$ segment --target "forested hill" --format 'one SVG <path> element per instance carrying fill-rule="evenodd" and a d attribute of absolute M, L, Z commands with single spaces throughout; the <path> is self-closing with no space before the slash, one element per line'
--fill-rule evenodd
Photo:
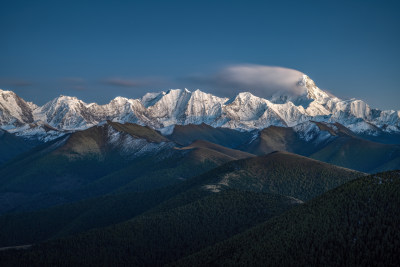
<path fill-rule="evenodd" d="M 256 266 L 398 266 L 400 262 L 400 171 L 392 171 L 364 177 L 348 183 L 286 213 L 259 225 L 248 231 L 206 249 L 174 264 L 180 266 L 208 266 L 212 265 L 223 266 L 239 265 Z"/>

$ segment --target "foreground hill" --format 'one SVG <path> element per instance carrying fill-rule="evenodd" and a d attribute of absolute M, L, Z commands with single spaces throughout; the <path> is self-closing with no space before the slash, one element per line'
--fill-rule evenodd
<path fill-rule="evenodd" d="M 398 211 L 400 204 L 400 171 L 393 171 L 374 175 L 358 179 L 348 183 L 288 212 L 259 225 L 250 230 L 184 259 L 173 265 L 194 266 L 206 266 L 211 265 L 226 266 L 230 265 L 273 266 L 281 265 L 288 266 L 342 266 L 346 265 L 355 266 L 397 266 L 400 261 L 400 215 Z"/>
<path fill-rule="evenodd" d="M 45 211 L 27 214 L 0 216 L 2 242 L 3 246 L 27 244 L 23 242 L 52 239 L 79 232 L 79 226 L 84 230 L 101 226 L 97 221 L 103 222 L 112 215 L 123 220 L 123 214 L 131 214 L 133 219 L 105 228 L 100 228 L 75 236 L 52 240 L 24 251 L 6 251 L 1 256 L 3 261 L 33 265 L 89 265 L 93 266 L 104 265 L 160 265 L 177 260 L 215 243 L 224 240 L 253 226 L 280 214 L 294 206 L 301 204 L 303 200 L 319 195 L 334 186 L 357 177 L 360 173 L 316 161 L 292 154 L 278 152 L 262 157 L 250 158 L 229 162 L 206 173 L 180 184 L 154 192 L 148 192 L 143 203 L 154 203 L 147 198 L 151 196 L 165 198 L 158 204 L 148 207 L 147 211 L 135 213 L 130 207 L 140 207 L 140 198 L 121 201 L 115 196 L 107 201 L 117 200 L 112 205 L 103 207 L 101 201 L 86 210 L 81 208 L 82 216 L 76 215 L 66 220 L 58 220 L 56 214 L 64 216 L 78 208 L 62 206 Z M 23 234 L 27 225 L 33 225 L 47 234 L 42 236 L 31 233 Z M 119 211 L 116 215 L 114 207 L 118 207 Z M 14 261 L 15 257 L 20 257 L 20 261 Z M 89 219 L 96 215 L 96 221 Z M 33 224 L 28 223 L 32 218 Z"/>
<path fill-rule="evenodd" d="M 277 152 L 266 156 L 251 158 L 229 162 L 210 171 L 181 183 L 160 189 L 156 191 L 138 192 L 131 192 L 135 190 L 118 190 L 122 193 L 94 198 L 88 200 L 34 212 L 15 214 L 0 217 L 0 246 L 18 245 L 41 241 L 58 236 L 62 236 L 94 228 L 124 221 L 159 205 L 159 210 L 167 210 L 215 193 L 230 189 L 260 192 L 285 195 L 297 203 L 323 193 L 327 190 L 363 174 L 356 172 L 288 153 Z M 219 183 L 224 178 L 224 184 Z"/>
<path fill-rule="evenodd" d="M 114 266 L 118 265 L 143 266 L 157 266 L 174 261 L 245 230 L 265 220 L 282 213 L 298 203 L 286 197 L 261 193 L 226 190 L 217 194 L 211 194 L 187 203 L 182 202 L 178 207 L 152 213 L 144 214 L 126 222 L 105 228 L 97 229 L 75 236 L 46 242 L 23 251 L 6 250 L 0 253 L 0 260 L 8 266 L 18 265 L 41 266 Z"/>
<path fill-rule="evenodd" d="M 267 155 L 261 156 L 230 162 L 217 168 L 206 174 L 208 177 L 208 185 L 209 190 L 219 191 L 224 187 L 250 190 L 252 191 L 274 193 L 293 197 L 304 201 L 314 197 L 355 178 L 363 174 L 356 171 L 339 167 L 298 155 L 286 152 L 274 152 Z"/>

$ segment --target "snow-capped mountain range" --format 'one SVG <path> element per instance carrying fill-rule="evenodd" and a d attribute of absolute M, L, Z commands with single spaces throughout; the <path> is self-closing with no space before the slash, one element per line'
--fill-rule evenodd
<path fill-rule="evenodd" d="M 67 132 L 89 128 L 106 120 L 116 121 L 122 123 L 129 122 L 149 126 L 166 134 L 172 133 L 174 125 L 199 124 L 204 123 L 214 127 L 223 127 L 245 131 L 265 128 L 272 125 L 287 127 L 292 127 L 309 121 L 338 122 L 357 133 L 376 135 L 383 132 L 400 133 L 400 111 L 384 111 L 370 108 L 364 101 L 354 99 L 342 100 L 318 88 L 315 84 L 307 75 L 303 75 L 295 86 L 303 93 L 299 95 L 279 92 L 266 99 L 255 96 L 248 92 L 240 93 L 232 99 L 217 96 L 197 90 L 193 92 L 186 89 L 172 89 L 166 92 L 148 93 L 140 99 L 131 99 L 119 97 L 104 105 L 93 103 L 88 104 L 74 97 L 62 96 L 56 98 L 41 107 L 25 101 L 13 92 L 0 90 L 0 127 L 8 131 L 27 138 L 35 138 L 45 141 L 51 140 Z"/>

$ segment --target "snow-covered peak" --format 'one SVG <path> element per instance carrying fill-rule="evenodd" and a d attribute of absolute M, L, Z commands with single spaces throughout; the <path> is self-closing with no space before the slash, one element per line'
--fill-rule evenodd
<path fill-rule="evenodd" d="M 191 92 L 187 90 L 177 89 L 171 89 L 161 96 L 161 98 L 153 105 L 148 107 L 148 112 L 149 110 L 150 115 L 163 124 L 165 127 L 174 124 L 181 123 L 185 120 L 184 116 L 188 102 L 191 96 Z"/>
<path fill-rule="evenodd" d="M 237 95 L 230 104 L 233 105 L 250 105 L 254 104 L 258 105 L 261 103 L 265 104 L 267 101 L 264 99 L 256 96 L 249 92 L 242 92 L 238 94 Z"/>
<path fill-rule="evenodd" d="M 87 121 L 87 117 L 91 117 L 87 112 L 87 104 L 75 97 L 65 96 L 61 95 L 53 100 L 38 108 L 34 110 L 34 114 L 35 120 L 41 120 L 46 122 L 50 125 L 56 128 L 61 129 L 66 129 L 70 130 L 86 128 L 88 126 Z"/>
<path fill-rule="evenodd" d="M 372 134 L 378 131 L 395 132 L 400 132 L 400 111 L 383 111 L 370 108 L 364 101 L 354 99 L 342 100 L 319 88 L 312 79 L 306 75 L 301 74 L 290 80 L 290 85 L 286 80 L 287 88 L 280 90 L 267 99 L 256 96 L 249 92 L 241 92 L 231 99 L 216 96 L 198 89 L 192 92 L 187 89 L 171 89 L 166 92 L 150 93 L 145 94 L 141 99 L 131 99 L 123 97 L 117 97 L 104 106 L 93 103 L 87 104 L 75 97 L 61 95 L 42 106 L 38 107 L 32 103 L 26 102 L 11 91 L 0 90 L 0 126 L 4 129 L 18 128 L 35 121 L 41 121 L 59 130 L 72 130 L 85 129 L 106 120 L 115 121 L 123 123 L 128 122 L 149 126 L 162 132 L 170 132 L 174 125 L 197 124 L 205 123 L 214 127 L 225 127 L 240 130 L 248 130 L 261 129 L 271 125 L 291 127 L 309 121 L 313 121 L 333 123 L 338 122 L 356 132 Z M 316 128 L 311 124 L 313 133 Z"/>
<path fill-rule="evenodd" d="M 78 99 L 78 98 L 74 96 L 70 96 L 60 95 L 60 96 L 54 99 L 53 101 L 59 103 L 64 103 L 73 104 L 82 103 L 84 102 Z"/>
<path fill-rule="evenodd" d="M 20 126 L 25 123 L 29 123 L 33 121 L 32 110 L 32 106 L 22 99 L 15 94 L 14 92 L 0 89 L 0 125 L 4 128 L 11 128 Z"/>
<path fill-rule="evenodd" d="M 289 102 L 289 101 L 293 103 L 298 106 L 302 106 L 306 108 L 313 102 L 320 104 L 325 104 L 332 99 L 337 99 L 329 94 L 317 87 L 314 81 L 306 75 L 302 75 L 302 76 L 294 86 L 293 90 L 289 91 L 279 91 L 273 94 L 270 101 L 276 104 L 283 104 Z"/>
<path fill-rule="evenodd" d="M 124 97 L 119 96 L 115 98 L 111 101 L 118 103 L 118 104 L 122 104 L 126 103 L 129 99 Z"/>
<path fill-rule="evenodd" d="M 16 94 L 12 91 L 6 90 L 4 90 L 0 88 L 0 94 Z"/>
<path fill-rule="evenodd" d="M 223 98 L 215 96 L 209 93 L 204 92 L 199 89 L 196 89 L 195 91 L 191 93 L 191 99 L 198 101 L 209 101 L 213 102 L 224 103 L 228 101 L 230 99 L 228 98 Z"/>
<path fill-rule="evenodd" d="M 299 86 L 303 86 L 306 88 L 307 92 L 307 98 L 310 99 L 314 100 L 319 103 L 321 104 L 325 104 L 330 99 L 335 98 L 337 98 L 333 96 L 322 90 L 316 86 L 315 82 L 306 75 L 303 75 L 303 76 L 301 80 L 298 84 Z"/>
<path fill-rule="evenodd" d="M 146 108 L 153 105 L 158 101 L 160 100 L 162 96 L 166 94 L 165 92 L 160 92 L 154 93 L 154 92 L 152 93 L 147 93 L 141 98 L 141 102 Z"/>
<path fill-rule="evenodd" d="M 45 112 L 46 113 L 51 112 L 58 111 L 61 109 L 67 112 L 70 110 L 76 110 L 87 106 L 87 104 L 75 97 L 60 95 L 60 96 L 46 103 L 46 104 L 39 108 L 39 110 L 35 113 L 41 113 Z"/>
<path fill-rule="evenodd" d="M 185 124 L 199 124 L 203 123 L 212 124 L 219 118 L 222 116 L 223 105 L 230 99 L 226 98 L 221 98 L 208 93 L 203 92 L 197 88 L 191 95 L 186 107 L 185 114 Z"/>

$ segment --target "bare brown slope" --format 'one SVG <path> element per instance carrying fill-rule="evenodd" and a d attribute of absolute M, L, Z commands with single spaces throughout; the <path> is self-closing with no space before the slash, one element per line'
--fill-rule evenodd
<path fill-rule="evenodd" d="M 198 148 L 210 150 L 218 152 L 224 154 L 233 158 L 234 159 L 241 159 L 245 158 L 254 157 L 255 155 L 253 154 L 238 150 L 232 149 L 216 144 L 202 140 L 198 140 L 187 146 L 182 149 L 187 149 Z"/>
<path fill-rule="evenodd" d="M 107 121 L 107 124 L 92 127 L 88 129 L 72 133 L 64 145 L 57 150 L 57 153 L 72 155 L 94 154 L 98 155 L 107 152 L 108 147 L 107 147 L 110 137 L 109 130 L 117 131 L 123 135 L 129 135 L 135 138 L 147 140 L 145 141 L 153 143 L 167 142 L 169 140 L 153 129 L 149 127 L 130 123 L 123 124 L 116 122 Z"/>
<path fill-rule="evenodd" d="M 274 151 L 286 151 L 299 154 L 307 155 L 309 151 L 314 148 L 308 144 L 303 140 L 298 137 L 292 128 L 286 127 L 271 126 L 260 131 L 259 136 L 255 140 L 245 147 L 240 148 L 246 151 L 257 155 L 261 155 L 270 153 Z"/>
<path fill-rule="evenodd" d="M 203 123 L 198 125 L 193 124 L 185 125 L 177 125 L 175 126 L 172 134 L 167 136 L 171 140 L 176 142 L 182 145 L 188 145 L 197 140 L 204 140 L 227 147 L 232 148 L 237 148 L 241 145 L 247 142 L 251 137 L 254 134 L 250 132 L 241 132 L 236 130 L 225 128 L 215 128 L 210 126 Z"/>

